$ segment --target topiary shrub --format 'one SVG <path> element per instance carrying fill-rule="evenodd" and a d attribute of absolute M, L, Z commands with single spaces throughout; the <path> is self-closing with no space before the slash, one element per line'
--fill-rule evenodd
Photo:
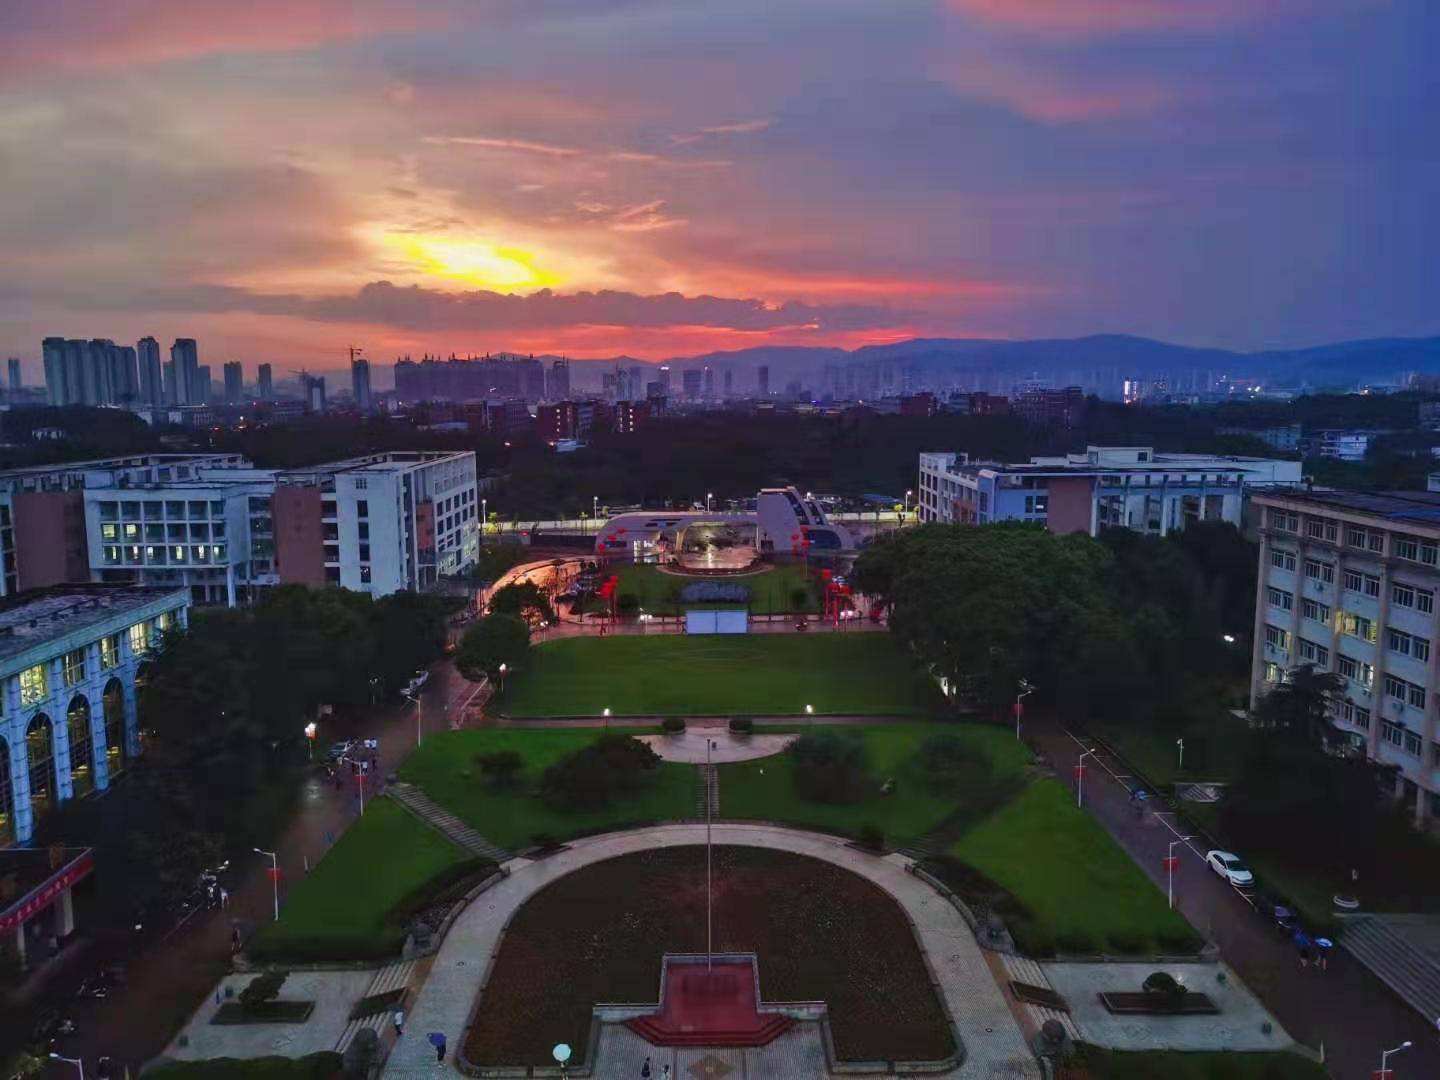
<path fill-rule="evenodd" d="M 822 732 L 803 735 L 792 744 L 788 751 L 794 766 L 793 775 L 796 788 L 802 797 L 812 801 L 834 804 L 856 803 L 873 794 L 876 786 L 868 773 L 864 743 L 856 736 Z"/>
<path fill-rule="evenodd" d="M 255 977 L 241 992 L 239 996 L 240 1004 L 247 1010 L 253 1010 L 275 999 L 287 977 L 287 972 L 279 971 L 277 972 L 265 972 Z"/>
<path fill-rule="evenodd" d="M 663 731 L 669 734 L 677 734 L 686 730 L 686 723 L 684 719 L 679 717 L 667 717 L 662 720 L 661 726 Z"/>
<path fill-rule="evenodd" d="M 728 728 L 731 733 L 745 735 L 751 734 L 754 729 L 754 723 L 753 719 L 749 717 L 737 716 L 730 719 L 728 723 Z"/>
<path fill-rule="evenodd" d="M 1169 1006 L 1177 1009 L 1181 1007 L 1188 992 L 1185 986 L 1167 972 L 1157 971 L 1146 977 L 1142 985 L 1142 992 L 1160 998 Z"/>
<path fill-rule="evenodd" d="M 605 734 L 589 745 L 568 755 L 545 770 L 540 785 L 541 797 L 553 807 L 567 811 L 596 809 L 607 805 L 613 798 L 633 794 L 653 778 L 661 758 L 648 745 L 630 736 L 621 734 Z"/>
<path fill-rule="evenodd" d="M 512 787 L 524 765 L 523 755 L 513 750 L 501 750 L 477 755 L 475 761 L 483 776 L 495 786 L 503 788 Z"/>

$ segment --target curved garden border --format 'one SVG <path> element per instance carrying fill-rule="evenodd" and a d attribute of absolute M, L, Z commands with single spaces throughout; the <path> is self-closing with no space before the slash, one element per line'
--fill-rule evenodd
<path fill-rule="evenodd" d="M 889 893 L 909 919 L 941 1005 L 953 1024 L 957 1043 L 967 1058 L 952 1074 L 961 1077 L 986 1077 L 997 1062 L 1008 1062 L 1017 1075 L 1039 1075 L 1039 1067 L 970 928 L 955 907 L 908 871 L 905 856 L 860 854 L 848 842 L 829 835 L 769 825 L 715 823 L 715 844 L 769 848 L 818 858 L 864 877 Z M 462 1047 L 504 934 L 515 913 L 536 891 L 573 871 L 596 862 L 657 847 L 702 844 L 706 835 L 704 823 L 679 823 L 601 835 L 572 842 L 567 849 L 539 861 L 513 860 L 505 866 L 511 873 L 457 916 L 435 959 L 430 975 L 411 1008 L 410 1023 L 414 1031 L 444 1031 L 457 1049 Z M 423 1040 L 412 1040 L 394 1048 L 385 1075 L 404 1076 L 436 1070 L 434 1059 Z M 559 1076 L 558 1068 L 486 1069 L 486 1075 Z M 865 1071 L 893 1073 L 894 1063 L 876 1063 Z M 459 1070 L 475 1076 L 480 1071 L 473 1066 Z M 847 1062 L 845 1072 L 857 1071 Z"/>

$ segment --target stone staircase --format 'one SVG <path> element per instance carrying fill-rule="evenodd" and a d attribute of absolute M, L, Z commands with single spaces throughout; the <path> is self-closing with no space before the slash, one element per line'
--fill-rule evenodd
<path fill-rule="evenodd" d="M 364 996 L 370 997 L 407 986 L 415 966 L 414 961 L 399 961 L 377 971 Z M 334 1048 L 335 1052 L 343 1053 L 361 1029 L 368 1028 L 380 1034 L 393 1016 L 395 1008 L 391 1007 L 370 1016 L 352 1020 L 347 1025 Z"/>
<path fill-rule="evenodd" d="M 1366 914 L 1344 916 L 1344 930 L 1338 943 L 1353 955 L 1406 1002 L 1432 1023 L 1440 1014 L 1440 966 L 1433 959 L 1414 947 L 1386 923 L 1385 918 Z"/>
<path fill-rule="evenodd" d="M 1041 964 L 1031 958 L 1015 955 L 1002 955 L 1001 960 L 1011 981 L 1054 990 Z M 1068 1012 L 1026 1002 L 1017 1002 L 1015 1006 L 1028 1012 L 1036 1031 L 1048 1020 L 1056 1020 L 1064 1027 L 1073 1040 L 1080 1041 L 1082 1037 L 1076 1022 Z"/>
<path fill-rule="evenodd" d="M 413 785 L 398 782 L 389 786 L 388 795 L 408 811 L 465 850 L 477 855 L 489 858 L 501 864 L 510 858 L 510 853 L 491 842 L 471 827 L 441 807 Z"/>
<path fill-rule="evenodd" d="M 707 819 L 707 809 L 711 817 L 718 818 L 720 814 L 718 768 L 713 765 L 699 765 L 700 783 L 697 793 L 696 817 L 703 821 Z"/>

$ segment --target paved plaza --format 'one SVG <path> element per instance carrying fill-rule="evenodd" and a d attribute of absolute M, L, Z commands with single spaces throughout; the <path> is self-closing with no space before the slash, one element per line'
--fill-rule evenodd
<path fill-rule="evenodd" d="M 273 1055 L 296 1057 L 333 1049 L 349 1024 L 349 1012 L 365 994 L 376 973 L 376 969 L 348 970 L 294 971 L 288 975 L 278 996 L 282 1000 L 315 1001 L 315 1008 L 305 1023 L 256 1023 L 217 1025 L 210 1022 L 218 1007 L 216 995 L 224 1002 L 227 989 L 237 1000 L 241 991 L 256 977 L 256 973 L 230 974 L 221 980 L 212 996 L 208 997 L 177 1036 L 164 1050 L 164 1058 L 191 1061 L 224 1057 L 251 1058 Z"/>
<path fill-rule="evenodd" d="M 1085 1041 L 1116 1050 L 1189 1050 L 1270 1051 L 1291 1049 L 1295 1042 L 1227 965 L 1212 963 L 1105 963 L 1044 962 L 1040 963 L 1050 984 L 1070 1005 L 1070 1017 Z M 1221 1010 L 1218 1015 L 1155 1017 L 1111 1014 L 1098 999 L 1098 992 L 1138 991 L 1146 977 L 1157 970 L 1164 971 L 1191 990 L 1207 994 Z"/>
<path fill-rule="evenodd" d="M 663 760 L 691 764 L 704 764 L 707 760 L 706 742 L 712 740 L 716 745 L 710 752 L 710 762 L 716 765 L 755 759 L 779 754 L 799 737 L 794 734 L 783 735 L 767 734 L 737 735 L 725 730 L 712 730 L 702 728 L 687 730 L 677 734 L 643 735 L 638 738 L 651 747 Z"/>
<path fill-rule="evenodd" d="M 861 854 L 836 837 L 764 825 L 721 824 L 714 827 L 715 844 L 771 848 L 822 859 L 857 873 L 886 890 L 908 914 L 958 1027 L 966 1052 L 965 1064 L 948 1074 L 958 1078 L 1039 1078 L 1040 1069 L 975 939 L 958 912 L 928 886 L 904 870 L 909 860 L 897 854 L 883 857 Z M 443 943 L 428 978 L 410 1010 L 410 1029 L 420 1034 L 444 1032 L 453 1051 L 461 1049 L 465 1027 L 489 963 L 509 919 L 535 892 L 571 872 L 598 861 L 661 847 L 704 843 L 705 826 L 691 823 L 660 826 L 580 840 L 558 854 L 542 860 L 511 859 L 509 877 L 479 897 L 459 916 Z M 800 1030 L 747 1058 L 734 1051 L 713 1051 L 715 1059 L 736 1071 L 709 1075 L 821 1077 L 827 1075 L 803 1024 Z M 638 1077 L 646 1043 L 606 1027 L 594 1073 L 598 1077 Z M 388 1077 L 460 1075 L 451 1062 L 439 1066 L 424 1039 L 404 1040 L 392 1052 L 384 1074 Z M 649 1049 L 657 1066 L 663 1059 L 686 1068 L 675 1072 L 676 1079 L 704 1076 L 705 1052 Z M 783 1055 L 783 1064 L 757 1055 Z"/>

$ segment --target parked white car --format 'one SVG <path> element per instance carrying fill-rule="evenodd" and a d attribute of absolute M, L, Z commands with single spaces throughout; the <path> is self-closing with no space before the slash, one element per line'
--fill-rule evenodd
<path fill-rule="evenodd" d="M 1239 857 L 1232 853 L 1219 850 L 1212 850 L 1206 854 L 1206 862 L 1214 872 L 1236 887 L 1247 888 L 1254 886 L 1254 877 L 1252 872 Z"/>

